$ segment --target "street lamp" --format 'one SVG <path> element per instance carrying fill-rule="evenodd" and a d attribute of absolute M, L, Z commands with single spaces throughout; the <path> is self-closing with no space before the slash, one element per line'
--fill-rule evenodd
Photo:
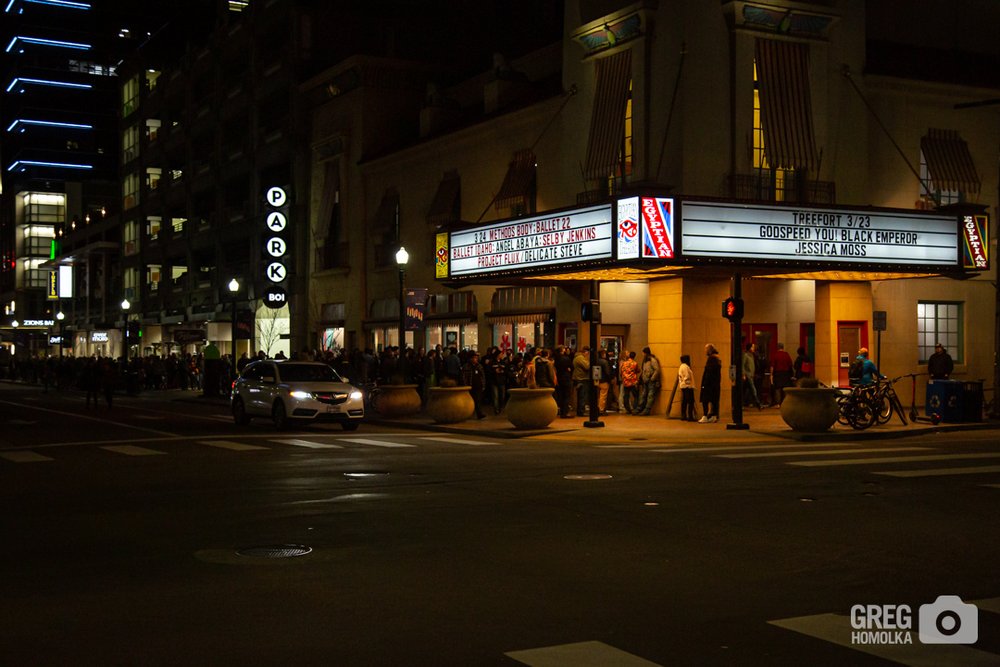
<path fill-rule="evenodd" d="M 123 313 L 123 334 L 122 339 L 123 345 L 122 356 L 124 361 L 127 362 L 128 358 L 128 316 L 131 305 L 127 298 L 120 303 Z"/>
<path fill-rule="evenodd" d="M 402 358 L 405 342 L 405 299 L 404 286 L 405 268 L 409 258 L 409 255 L 405 248 L 401 245 L 395 256 L 396 262 L 398 266 L 399 280 L 399 344 L 400 362 Z"/>
<path fill-rule="evenodd" d="M 60 310 L 56 315 L 56 318 L 59 324 L 58 330 L 59 344 L 59 358 L 61 359 L 63 355 L 63 322 L 65 318 L 65 314 Z"/>
<path fill-rule="evenodd" d="M 231 374 L 233 379 L 236 379 L 237 369 L 236 346 L 237 314 L 237 294 L 240 287 L 240 283 L 236 278 L 232 278 L 229 282 L 227 286 L 232 297 L 231 339 L 232 346 L 231 359 Z"/>

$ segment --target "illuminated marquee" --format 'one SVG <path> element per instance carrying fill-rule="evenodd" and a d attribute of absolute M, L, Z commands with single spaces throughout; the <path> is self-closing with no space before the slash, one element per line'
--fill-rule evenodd
<path fill-rule="evenodd" d="M 448 245 L 448 260 L 450 276 L 466 276 L 512 270 L 545 270 L 553 265 L 592 260 L 610 259 L 612 255 L 612 221 L 610 204 L 568 211 L 562 214 L 528 217 L 451 233 Z"/>
<path fill-rule="evenodd" d="M 954 216 L 909 213 L 902 211 L 861 211 L 730 204 L 686 201 L 682 205 L 682 251 L 685 256 L 733 259 L 837 262 L 842 263 L 898 265 L 957 266 L 959 254 L 957 221 Z"/>
<path fill-rule="evenodd" d="M 675 257 L 674 244 L 674 199 L 653 197 L 634 197 L 617 201 L 617 259 L 671 259 Z"/>

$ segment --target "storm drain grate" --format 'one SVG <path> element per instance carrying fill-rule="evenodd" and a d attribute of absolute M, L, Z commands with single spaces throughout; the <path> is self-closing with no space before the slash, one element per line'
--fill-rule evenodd
<path fill-rule="evenodd" d="M 281 558 L 292 558 L 306 555 L 312 552 L 312 548 L 301 545 L 266 545 L 264 546 L 255 546 L 237 550 L 238 555 L 247 557 L 268 558 L 276 559 Z"/>

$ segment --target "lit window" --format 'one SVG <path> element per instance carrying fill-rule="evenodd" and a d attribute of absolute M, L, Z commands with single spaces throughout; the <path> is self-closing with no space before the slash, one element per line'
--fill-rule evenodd
<path fill-rule="evenodd" d="M 956 363 L 961 363 L 964 358 L 964 349 L 962 332 L 963 326 L 963 304 L 958 302 L 918 302 L 917 307 L 918 357 L 921 364 L 925 363 L 934 352 L 936 344 L 941 343 Z"/>
<path fill-rule="evenodd" d="M 791 190 L 794 186 L 794 169 L 770 169 L 765 152 L 765 140 L 763 128 L 757 67 L 755 62 L 754 67 L 753 106 L 753 127 L 752 166 L 755 179 L 754 187 L 756 198 L 783 202 L 786 198 L 786 190 Z"/>

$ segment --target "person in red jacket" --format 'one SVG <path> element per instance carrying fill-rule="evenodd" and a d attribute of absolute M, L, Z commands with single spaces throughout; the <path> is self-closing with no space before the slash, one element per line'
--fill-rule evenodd
<path fill-rule="evenodd" d="M 774 389 L 776 390 L 777 405 L 779 407 L 784 398 L 784 389 L 792 385 L 793 371 L 793 361 L 790 355 L 784 349 L 784 344 L 779 342 L 775 353 L 772 360 L 772 376 Z"/>

